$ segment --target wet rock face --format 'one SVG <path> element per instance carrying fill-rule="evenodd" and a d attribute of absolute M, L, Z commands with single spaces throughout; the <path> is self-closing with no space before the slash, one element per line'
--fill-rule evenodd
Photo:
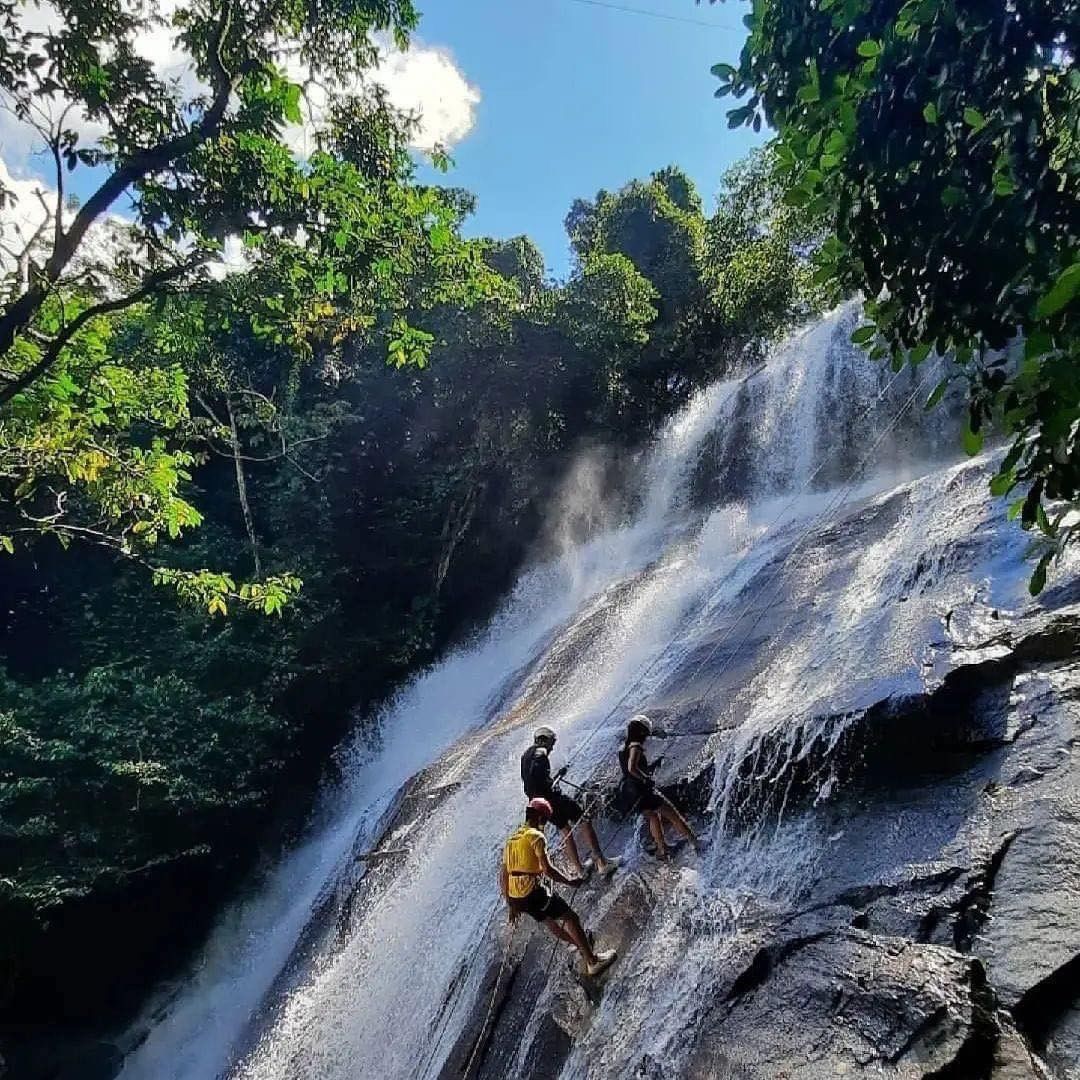
<path fill-rule="evenodd" d="M 602 986 L 574 974 L 568 952 L 532 926 L 506 964 L 490 1017 L 472 1016 L 442 1076 L 459 1076 L 472 1053 L 471 1077 L 629 1077 L 647 1080 L 824 1080 L 831 1077 L 951 1078 L 955 1080 L 1075 1080 L 1080 1077 L 1080 767 L 1075 750 L 1080 731 L 1080 616 L 1072 609 L 1029 615 L 963 653 L 926 693 L 873 704 L 833 750 L 837 786 L 824 802 L 810 798 L 809 776 L 821 776 L 808 751 L 787 793 L 790 827 L 806 829 L 823 852 L 809 887 L 786 903 L 748 902 L 723 926 L 714 914 L 672 917 L 679 881 L 696 879 L 692 856 L 665 868 L 641 855 L 607 888 L 583 889 L 574 902 L 599 939 L 620 949 L 620 964 Z M 701 714 L 659 709 L 657 717 L 673 736 L 664 748 L 679 777 L 669 789 L 698 823 L 713 786 L 714 748 L 693 733 Z M 678 982 L 681 966 L 696 964 L 683 1001 L 674 997 L 680 1020 L 664 1053 L 641 1053 L 634 1032 L 619 1027 L 619 1010 L 637 1018 L 666 981 Z M 640 823 L 607 820 L 601 831 L 610 844 L 624 847 Z M 656 953 L 639 946 L 653 938 L 669 943 L 670 962 L 664 971 Z M 695 961 L 702 934 L 724 945 Z M 717 843 L 735 852 L 746 838 L 736 833 Z"/>
<path fill-rule="evenodd" d="M 727 997 L 702 1023 L 686 1075 L 697 1080 L 718 1080 L 727 1076 L 809 1078 L 866 1073 L 916 1079 L 952 1066 L 986 1043 L 983 1032 L 990 1027 L 990 997 L 979 962 L 948 949 L 852 930 L 823 932 L 790 938 L 763 948 L 736 980 Z"/>

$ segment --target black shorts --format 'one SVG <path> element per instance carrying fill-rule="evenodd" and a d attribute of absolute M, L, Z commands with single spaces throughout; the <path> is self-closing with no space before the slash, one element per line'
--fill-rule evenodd
<path fill-rule="evenodd" d="M 561 919 L 572 913 L 572 909 L 562 898 L 555 894 L 547 891 L 543 886 L 537 885 L 527 897 L 520 899 L 511 899 L 510 904 L 519 912 L 530 915 L 535 921 L 542 922 L 548 919 Z"/>
<path fill-rule="evenodd" d="M 654 788 L 641 792 L 637 808 L 640 813 L 657 811 L 664 806 L 671 806 L 670 802 L 661 792 Z"/>
<path fill-rule="evenodd" d="M 625 815 L 652 812 L 658 810 L 665 805 L 670 805 L 669 800 L 653 785 L 647 785 L 630 778 L 623 778 L 617 798 L 617 806 L 620 812 Z"/>
<path fill-rule="evenodd" d="M 548 798 L 553 810 L 551 821 L 560 830 L 564 829 L 576 824 L 583 817 L 583 809 L 575 800 L 559 792 L 553 792 Z"/>

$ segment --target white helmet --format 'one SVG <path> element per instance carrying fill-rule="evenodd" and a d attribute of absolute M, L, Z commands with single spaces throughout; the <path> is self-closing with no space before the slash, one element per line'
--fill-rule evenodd
<path fill-rule="evenodd" d="M 550 726 L 539 726 L 534 733 L 534 743 L 549 742 L 554 745 L 557 737 L 555 732 Z"/>
<path fill-rule="evenodd" d="M 640 713 L 634 715 L 631 719 L 630 723 L 637 723 L 643 726 L 650 735 L 653 733 L 653 726 L 652 722 L 647 715 Z"/>

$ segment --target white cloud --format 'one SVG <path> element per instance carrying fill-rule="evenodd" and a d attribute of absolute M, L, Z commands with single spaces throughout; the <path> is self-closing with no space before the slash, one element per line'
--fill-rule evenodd
<path fill-rule="evenodd" d="M 447 49 L 418 43 L 402 52 L 387 37 L 378 38 L 380 62 L 365 78 L 385 86 L 391 105 L 419 118 L 412 145 L 427 152 L 439 145 L 451 148 L 472 130 L 481 96 L 477 87 L 470 83 Z M 11 112 L 0 107 L 0 186 L 14 197 L 13 203 L 0 209 L 0 241 L 13 250 L 20 250 L 47 214 L 37 193 L 44 195 L 51 210 L 55 202 L 53 163 L 35 126 L 19 120 Z M 198 82 L 190 56 L 176 45 L 172 16 L 181 0 L 153 0 L 151 8 L 162 22 L 140 34 L 133 47 L 151 63 L 159 76 L 175 86 L 182 98 L 188 99 L 204 89 Z M 305 123 L 285 130 L 285 141 L 299 157 L 314 150 L 316 133 L 326 119 L 327 91 L 310 80 L 310 72 L 294 60 L 287 65 L 288 77 L 306 86 Z M 86 249 L 102 256 L 125 245 L 128 222 L 120 216 L 99 223 L 87 238 Z M 45 33 L 62 25 L 60 13 L 48 0 L 21 6 L 19 17 L 25 30 Z M 78 109 L 69 109 L 63 126 L 77 130 L 82 146 L 94 145 L 105 132 L 104 126 L 85 117 Z M 214 273 L 222 275 L 248 268 L 248 259 L 238 240 L 230 240 Z M 40 124 L 58 119 L 69 103 L 57 97 L 41 102 Z M 0 275 L 13 269 L 10 257 L 0 253 Z M 360 79 L 340 92 L 360 92 L 365 83 Z"/>
<path fill-rule="evenodd" d="M 242 240 L 239 236 L 230 236 L 225 239 L 222 250 L 220 259 L 210 264 L 207 268 L 212 278 L 219 281 L 232 274 L 245 272 L 250 269 L 252 264 Z"/>
<path fill-rule="evenodd" d="M 37 114 L 34 118 L 35 123 L 29 123 L 18 118 L 7 108 L 0 109 L 0 152 L 9 168 L 21 175 L 31 168 L 31 157 L 45 152 L 45 143 L 35 124 L 47 127 L 67 111 L 64 126 L 78 132 L 84 144 L 93 144 L 106 132 L 105 126 L 88 118 L 80 107 L 74 107 L 62 95 L 55 94 L 36 100 Z M 45 34 L 62 26 L 62 17 L 55 7 L 46 0 L 39 3 L 22 5 L 17 8 L 16 20 L 24 31 Z M 39 168 L 53 170 L 51 156 L 47 164 Z"/>
<path fill-rule="evenodd" d="M 0 272 L 9 273 L 15 268 L 15 260 L 11 252 L 21 253 L 36 231 L 48 216 L 55 203 L 55 196 L 40 180 L 15 178 L 6 165 L 4 159 L 0 156 L 0 190 L 8 196 L 0 210 Z M 46 199 L 44 206 L 39 195 Z"/>
<path fill-rule="evenodd" d="M 0 295 L 15 285 L 16 258 L 32 242 L 43 223 L 50 222 L 37 238 L 32 249 L 32 260 L 40 264 L 52 250 L 52 223 L 56 210 L 56 191 L 38 179 L 20 179 L 12 175 L 4 160 L 0 157 L 0 187 L 10 196 L 0 208 Z M 98 271 L 112 265 L 123 255 L 131 255 L 133 251 L 130 234 L 131 222 L 120 215 L 108 214 L 91 225 L 65 275 L 67 281 L 89 271 Z M 74 211 L 67 207 L 62 214 L 65 226 L 70 223 Z"/>
<path fill-rule="evenodd" d="M 439 47 L 416 45 L 405 51 L 381 41 L 379 66 L 366 74 L 368 79 L 385 87 L 390 103 L 399 110 L 416 115 L 420 119 L 412 141 L 416 149 L 430 151 L 439 145 L 450 147 L 463 139 L 473 128 L 481 95 L 477 87 L 469 82 L 448 51 Z M 304 124 L 288 127 L 283 139 L 295 154 L 304 158 L 315 149 L 318 132 L 324 123 L 329 99 L 327 88 L 310 80 L 308 70 L 295 60 L 286 67 L 289 78 L 305 87 Z M 364 82 L 358 79 L 350 85 L 338 88 L 342 94 L 363 92 Z"/>
<path fill-rule="evenodd" d="M 469 82 L 448 49 L 418 43 L 402 52 L 384 35 L 377 38 L 381 63 L 366 77 L 385 86 L 391 103 L 398 109 L 419 116 L 419 124 L 413 140 L 415 148 L 430 152 L 436 145 L 453 146 L 472 130 L 481 96 L 477 87 Z M 151 6 L 160 23 L 142 32 L 133 44 L 136 51 L 150 61 L 159 76 L 174 85 L 184 100 L 202 91 L 189 55 L 176 44 L 172 18 L 180 0 L 158 0 Z M 31 157 L 44 149 L 44 142 L 33 126 L 17 119 L 8 111 L 0 109 L 0 153 L 14 174 L 51 171 L 51 162 L 32 162 Z M 326 91 L 308 82 L 310 73 L 294 60 L 287 65 L 289 77 L 307 86 L 309 108 L 305 109 L 305 123 L 285 132 L 285 141 L 295 153 L 305 157 L 315 146 L 314 134 L 325 117 Z M 45 33 L 60 26 L 63 18 L 48 0 L 21 6 L 18 19 L 26 30 Z M 65 125 L 77 131 L 83 145 L 93 145 L 105 132 L 105 127 L 75 110 L 69 112 Z M 67 103 L 59 97 L 43 103 L 43 123 L 60 116 Z M 340 90 L 355 93 L 364 85 L 359 81 Z"/>
<path fill-rule="evenodd" d="M 392 48 L 383 52 L 380 64 L 372 76 L 386 88 L 391 103 L 400 110 L 420 114 L 420 125 L 414 142 L 418 149 L 431 150 L 437 145 L 452 146 L 467 136 L 475 124 L 477 107 L 482 99 L 478 88 L 468 81 L 450 53 L 443 48 L 418 45 L 404 52 Z"/>

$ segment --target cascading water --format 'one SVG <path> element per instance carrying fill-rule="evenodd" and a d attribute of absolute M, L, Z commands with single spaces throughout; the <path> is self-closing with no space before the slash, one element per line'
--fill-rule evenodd
<path fill-rule="evenodd" d="M 611 977 L 612 986 L 561 1069 L 569 1077 L 629 1075 L 630 1063 L 661 1059 L 675 1076 L 690 1050 L 686 1032 L 742 919 L 812 882 L 830 845 L 811 812 L 782 813 L 794 778 L 826 800 L 831 790 L 830 751 L 868 702 L 919 681 L 942 614 L 975 596 L 1006 607 L 1023 583 L 1022 542 L 986 496 L 984 463 L 939 464 L 956 442 L 946 410 L 926 415 L 920 406 L 938 377 L 932 368 L 895 375 L 872 364 L 848 344 L 858 311 L 848 306 L 787 342 L 755 374 L 709 387 L 665 428 L 645 462 L 642 499 L 632 519 L 604 530 L 526 574 L 483 635 L 414 681 L 343 756 L 346 780 L 328 795 L 307 841 L 285 857 L 252 898 L 223 919 L 189 983 L 145 1018 L 121 1074 L 130 1080 L 435 1077 L 491 985 L 483 977 L 503 920 L 494 882 L 498 850 L 521 811 L 517 758 L 536 723 L 551 723 L 578 779 L 609 775 L 625 715 L 643 708 L 694 717 L 706 733 L 691 749 L 713 764 L 713 845 L 701 863 L 684 869 Z M 382 865 L 370 889 L 353 856 L 378 838 L 390 820 L 389 848 L 407 852 Z M 402 785 L 424 769 L 420 797 L 437 792 L 424 814 L 393 823 Z M 596 494 L 580 477 L 566 486 L 564 514 Z M 641 854 L 623 831 L 631 866 Z"/>

